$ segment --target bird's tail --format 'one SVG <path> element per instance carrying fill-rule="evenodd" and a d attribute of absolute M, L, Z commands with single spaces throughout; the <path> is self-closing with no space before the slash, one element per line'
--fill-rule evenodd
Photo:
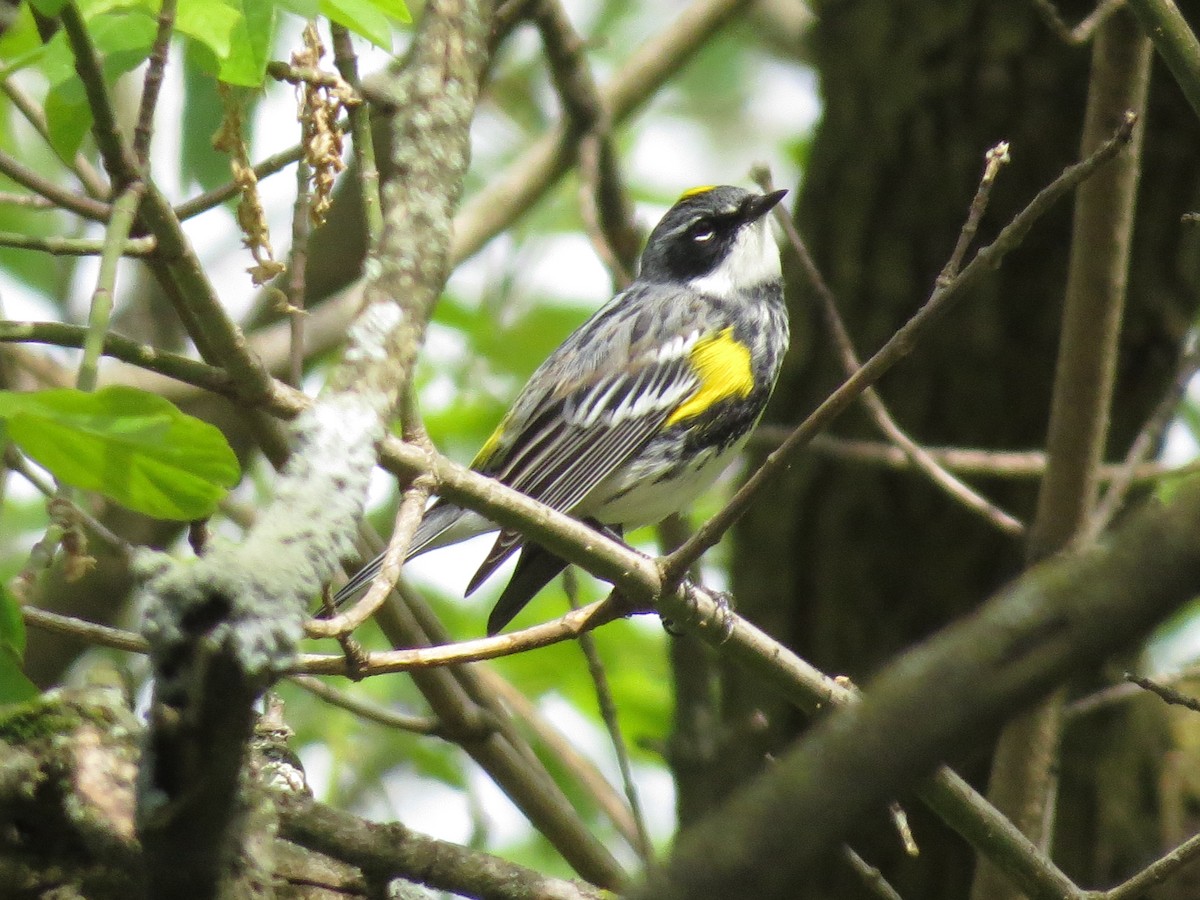
<path fill-rule="evenodd" d="M 496 528 L 476 513 L 464 509 L 454 504 L 440 500 L 427 510 L 411 541 L 406 561 L 428 551 L 453 544 Z M 384 554 L 381 553 L 359 570 L 334 595 L 333 604 L 339 608 L 361 591 L 377 576 L 382 567 Z"/>

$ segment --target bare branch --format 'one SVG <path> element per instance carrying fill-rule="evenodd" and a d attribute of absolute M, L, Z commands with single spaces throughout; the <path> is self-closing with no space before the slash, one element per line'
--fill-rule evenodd
<path fill-rule="evenodd" d="M 1173 0 L 1127 0 L 1128 7 L 1137 18 L 1175 78 L 1193 110 L 1200 117 L 1200 44 Z"/>
<path fill-rule="evenodd" d="M 39 251 L 52 255 L 73 256 L 90 256 L 101 255 L 107 241 L 81 238 L 68 238 L 55 235 L 42 237 L 20 233 L 8 232 L 0 232 L 0 246 Z M 128 238 L 118 248 L 122 255 L 133 257 L 141 257 L 151 255 L 155 250 L 158 241 L 152 236 Z"/>
<path fill-rule="evenodd" d="M 627 745 L 621 730 L 618 712 L 604 665 L 594 639 L 589 631 L 582 631 L 578 638 L 578 643 L 587 663 L 587 669 L 595 690 L 599 712 L 607 730 L 621 776 L 622 783 L 636 829 L 636 841 L 634 847 L 644 865 L 653 866 L 655 861 L 654 848 L 646 823 L 633 775 Z M 579 608 L 575 570 L 569 567 L 563 574 L 564 587 L 573 610 Z"/>
<path fill-rule="evenodd" d="M 1170 705 L 1177 705 L 1195 712 L 1200 712 L 1200 701 L 1168 685 L 1159 682 L 1153 679 L 1127 672 L 1124 676 L 1125 681 L 1153 694 Z"/>
<path fill-rule="evenodd" d="M 8 177 L 13 181 L 49 201 L 55 206 L 76 214 L 88 220 L 105 222 L 110 214 L 110 206 L 106 203 L 65 190 L 50 180 L 33 171 L 6 152 L 0 151 L 0 173 Z"/>
<path fill-rule="evenodd" d="M 599 900 L 612 894 L 583 883 L 548 877 L 494 856 L 415 833 L 398 823 L 372 824 L 309 799 L 291 798 L 281 809 L 281 834 L 289 840 L 329 856 L 349 862 L 361 869 L 367 877 L 384 882 L 400 877 L 459 894 L 506 900 L 526 900 L 531 897 L 553 897 L 562 900 Z"/>
<path fill-rule="evenodd" d="M 1200 855 L 1200 834 L 1193 837 L 1122 884 L 1108 891 L 1100 893 L 1096 900 L 1133 900 L 1144 896 L 1149 889 L 1166 881 L 1180 869 L 1195 862 Z"/>
<path fill-rule="evenodd" d="M 1114 156 L 1130 140 L 1135 119 L 1132 115 L 1097 152 L 1067 169 L 1041 192 L 1004 227 L 992 243 L 978 251 L 970 263 L 951 284 L 936 287 L 922 308 L 903 326 L 866 363 L 819 406 L 742 486 L 719 513 L 701 527 L 686 544 L 666 559 L 665 570 L 670 580 L 678 579 L 690 564 L 715 543 L 742 514 L 762 485 L 788 464 L 788 457 L 844 411 L 862 392 L 911 351 L 920 337 L 1012 249 L 1020 244 L 1031 227 L 1050 208 Z"/>
<path fill-rule="evenodd" d="M 163 0 L 157 18 L 157 31 L 146 70 L 137 122 L 134 132 L 133 152 L 143 170 L 148 165 L 150 148 L 153 132 L 153 121 L 165 70 L 175 18 L 177 0 Z"/>
<path fill-rule="evenodd" d="M 1148 417 L 1128 450 L 1124 463 L 1116 467 L 1116 471 L 1092 514 L 1087 527 L 1087 538 L 1093 539 L 1108 526 L 1119 510 L 1136 478 L 1139 467 L 1157 448 L 1193 377 L 1200 368 L 1200 344 L 1193 334 L 1179 361 L 1175 379 Z"/>
<path fill-rule="evenodd" d="M 228 375 L 222 370 L 204 363 L 138 343 L 109 331 L 104 336 L 101 352 L 105 355 L 182 382 L 226 396 L 237 396 L 237 391 Z M 28 322 L 0 320 L 0 342 L 49 344 L 55 346 L 83 348 L 88 330 L 83 326 L 54 322 Z M 299 409 L 293 406 L 291 413 L 285 412 L 283 405 L 271 410 L 277 415 L 294 415 Z"/>
<path fill-rule="evenodd" d="M 1125 4 L 1125 0 L 1100 0 L 1092 11 L 1073 27 L 1066 24 L 1054 4 L 1053 0 L 1031 0 L 1035 9 L 1054 33 L 1065 43 L 1072 46 L 1078 46 L 1088 42 L 1099 27 L 1113 13 Z"/>
<path fill-rule="evenodd" d="M 1025 530 L 1021 522 L 992 503 L 938 464 L 935 458 L 905 432 L 893 418 L 875 389 L 870 387 L 864 390 L 860 398 L 877 428 L 909 458 L 915 468 L 956 501 L 977 514 L 1006 534 L 1019 535 Z M 852 377 L 862 366 L 837 305 L 836 300 L 783 205 L 776 205 L 775 215 L 801 264 L 801 268 L 818 299 L 824 319 L 833 339 L 847 377 Z M 961 256 L 965 251 L 985 206 L 1000 158 L 1007 159 L 1007 148 L 1001 156 L 990 150 L 983 179 L 957 246 L 938 280 L 939 285 L 949 283 L 957 272 Z M 762 169 L 753 176 L 764 191 L 774 190 L 769 173 Z"/>

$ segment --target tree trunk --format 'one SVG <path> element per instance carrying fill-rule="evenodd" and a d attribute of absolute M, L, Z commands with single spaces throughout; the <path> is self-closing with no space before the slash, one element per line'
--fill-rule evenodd
<path fill-rule="evenodd" d="M 1011 142 L 1012 163 L 1003 170 L 979 232 L 983 243 L 1078 154 L 1090 51 L 1061 43 L 1029 4 L 935 3 L 924 0 L 819 3 L 811 50 L 821 81 L 826 113 L 813 142 L 798 205 L 797 222 L 840 305 L 861 356 L 869 356 L 924 301 L 951 252 L 982 171 L 984 152 L 1002 139 Z M 975 605 L 1021 568 L 1022 541 L 1004 535 L 917 476 L 804 454 L 736 530 L 732 582 L 740 611 L 824 670 L 864 681 L 887 659 Z M 1069 242 L 1070 204 L 1066 202 L 1036 226 L 1021 248 L 878 386 L 899 424 L 921 443 L 996 449 L 1038 449 L 1044 442 Z M 1180 226 L 1180 215 L 1196 207 L 1200 128 L 1164 68 L 1155 69 L 1109 457 L 1120 457 L 1174 374 L 1180 343 L 1196 308 L 1195 237 Z M 1087 771 L 1067 775 L 1058 835 L 1071 873 L 1092 887 L 1120 875 L 1159 850 L 1156 821 L 1123 822 L 1119 837 L 1101 830 L 1112 818 Z M 856 847 L 907 897 L 965 897 L 973 859 L 963 842 L 910 803 L 921 857 L 904 861 L 885 821 Z M 797 735 L 805 722 L 762 685 L 731 669 L 723 674 L 727 745 L 719 756 L 726 785 L 744 780 Z M 766 421 L 776 425 L 797 424 L 842 379 L 842 372 L 799 277 L 789 280 L 793 347 Z M 1033 513 L 1034 482 L 976 481 L 986 495 L 1024 521 Z M 1105 722 L 1109 744 L 1134 741 L 1144 760 L 1128 772 L 1158 767 L 1148 735 L 1162 729 L 1144 718 L 1135 735 Z M 863 415 L 853 410 L 834 426 L 838 435 L 879 439 Z M 836 897 L 860 896 L 854 877 L 834 865 L 824 890 Z M 962 773 L 978 780 L 986 760 L 972 760 Z M 1153 803 L 1126 809 L 1125 818 L 1145 814 Z"/>

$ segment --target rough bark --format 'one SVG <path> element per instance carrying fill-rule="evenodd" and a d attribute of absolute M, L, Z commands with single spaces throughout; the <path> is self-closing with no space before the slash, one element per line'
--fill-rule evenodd
<path fill-rule="evenodd" d="M 927 294 L 955 242 L 988 148 L 1001 139 L 1011 141 L 1013 161 L 1002 175 L 980 233 L 983 240 L 1077 154 L 1087 82 L 1088 50 L 1061 45 L 1028 4 L 855 1 L 820 3 L 811 46 L 827 108 L 812 148 L 799 202 L 798 221 L 864 355 L 879 346 Z M 914 476 L 803 457 L 737 530 L 733 583 L 740 610 L 826 671 L 864 677 L 905 646 L 971 608 L 1021 568 L 1021 548 Z M 1069 242 L 1070 208 L 1066 205 L 1040 225 L 977 295 L 943 322 L 937 334 L 880 384 L 881 394 L 902 426 L 923 443 L 1024 450 L 1043 446 Z M 1154 75 L 1127 314 L 1109 446 L 1109 458 L 1121 454 L 1172 375 L 1181 337 L 1196 308 L 1195 239 L 1179 226 L 1179 216 L 1196 205 L 1200 128 L 1164 71 Z M 738 784 L 792 739 L 804 723 L 760 686 L 729 670 L 724 684 L 728 745 L 722 755 L 725 783 Z M 921 859 L 902 860 L 884 821 L 874 828 L 878 843 L 863 838 L 870 862 L 884 865 L 902 896 L 965 897 L 972 861 L 963 843 L 914 810 Z M 1086 884 L 1102 883 L 1158 849 L 1154 826 L 1130 827 L 1121 850 L 1077 810 L 1104 807 L 1090 774 L 1066 785 L 1061 812 L 1063 855 Z M 839 366 L 797 280 L 791 292 L 794 344 L 767 421 L 792 424 L 815 406 L 838 380 Z M 1019 517 L 1032 515 L 1033 486 L 981 481 L 984 492 Z M 857 897 L 863 888 L 835 871 L 825 890 L 838 897 Z M 863 416 L 851 416 L 836 428 L 841 435 L 876 438 Z"/>

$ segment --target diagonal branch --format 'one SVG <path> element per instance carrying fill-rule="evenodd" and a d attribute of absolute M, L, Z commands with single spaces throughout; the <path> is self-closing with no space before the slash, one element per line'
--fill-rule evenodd
<path fill-rule="evenodd" d="M 937 286 L 921 309 L 801 424 L 742 486 L 722 509 L 665 561 L 665 573 L 669 581 L 677 580 L 691 563 L 717 542 L 742 514 L 765 483 L 788 464 L 791 453 L 805 445 L 896 363 L 910 353 L 918 340 L 1011 250 L 1018 246 L 1034 223 L 1059 200 L 1070 193 L 1102 165 L 1116 155 L 1130 141 L 1136 117 L 1130 116 L 1101 148 L 1080 162 L 1069 167 L 1053 182 L 1041 191 L 1002 230 L 994 241 L 977 252 L 972 260 L 953 281 Z"/>
<path fill-rule="evenodd" d="M 1114 161 L 1077 192 L 1067 279 L 1046 446 L 1047 463 L 1026 548 L 1027 559 L 1036 563 L 1082 537 L 1096 504 L 1099 469 L 1107 439 L 1124 306 L 1141 155 L 1142 128 L 1138 128 Z M 988 793 L 993 804 L 1037 844 L 1049 847 L 1057 787 L 1058 754 L 1062 730 L 1063 696 L 1059 692 L 1015 718 L 1001 733 L 992 762 Z M 1081 152 L 1088 155 L 1101 147 L 1116 123 L 1132 114 L 1143 115 L 1147 103 L 1151 55 L 1149 41 L 1133 27 L 1126 13 L 1120 11 L 1101 26 L 1092 47 L 1091 73 Z M 1019 900 L 1020 893 L 986 863 L 976 869 L 972 900 Z"/>
<path fill-rule="evenodd" d="M 876 426 L 910 461 L 915 468 L 955 500 L 1007 534 L 1018 535 L 1025 529 L 1021 522 L 989 501 L 939 464 L 932 454 L 910 437 L 893 418 L 876 389 L 871 387 L 865 390 L 860 398 Z M 786 210 L 782 205 L 776 207 L 775 215 L 801 264 L 801 268 L 820 304 L 822 315 L 831 334 L 847 377 L 852 376 L 862 366 L 834 297 Z M 989 190 L 995 178 L 993 152 L 989 151 L 989 161 L 976 201 L 983 197 L 983 202 L 974 203 L 962 235 L 940 279 L 951 280 L 974 232 L 974 228 L 982 214 L 987 195 L 984 186 Z M 773 190 L 769 173 L 764 170 L 756 179 L 765 192 Z"/>

